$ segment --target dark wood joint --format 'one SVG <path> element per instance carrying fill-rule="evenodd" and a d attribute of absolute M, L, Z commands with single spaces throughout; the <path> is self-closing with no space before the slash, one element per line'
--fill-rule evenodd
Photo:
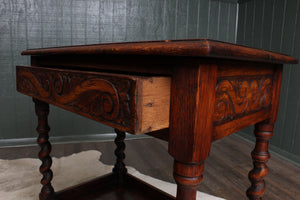
<path fill-rule="evenodd" d="M 177 196 L 176 200 L 196 199 L 197 188 L 201 182 L 203 178 L 204 164 L 202 163 L 193 164 L 189 163 L 183 163 L 175 160 L 174 162 L 174 166 L 173 175 L 175 180 L 177 184 Z"/>

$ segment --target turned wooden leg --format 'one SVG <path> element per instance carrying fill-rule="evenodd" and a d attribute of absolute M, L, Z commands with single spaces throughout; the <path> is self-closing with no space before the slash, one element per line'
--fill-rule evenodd
<path fill-rule="evenodd" d="M 40 160 L 42 161 L 42 165 L 40 167 L 40 171 L 43 176 L 41 183 L 43 185 L 41 191 L 39 195 L 39 199 L 42 200 L 49 200 L 52 196 L 54 194 L 54 190 L 51 184 L 51 179 L 52 181 L 53 174 L 50 168 L 52 164 L 52 160 L 49 154 L 50 154 L 51 150 L 51 145 L 49 141 L 48 142 L 49 137 L 48 133 L 50 129 L 48 125 L 48 120 L 47 120 L 49 112 L 49 104 L 46 103 L 37 99 L 33 99 L 33 100 L 35 104 L 35 110 L 36 114 L 38 117 L 38 124 L 37 129 L 36 129 L 39 135 L 37 141 L 37 142 L 41 148 L 41 149 L 38 155 Z"/>
<path fill-rule="evenodd" d="M 183 163 L 175 160 L 174 163 L 174 178 L 177 184 L 177 191 L 176 200 L 196 200 L 196 198 L 197 188 L 202 180 L 203 176 L 204 164 L 202 163 L 195 164 L 193 163 Z"/>
<path fill-rule="evenodd" d="M 273 124 L 269 124 L 265 122 L 262 122 L 255 125 L 255 129 L 256 143 L 255 147 L 251 154 L 252 156 L 254 168 L 250 171 L 249 175 L 249 179 L 251 182 L 251 186 L 247 191 L 247 195 L 250 200 L 261 200 L 263 195 L 265 191 L 265 185 L 264 178 L 267 174 L 268 172 L 268 168 L 266 164 L 268 160 L 270 157 L 270 155 L 268 151 L 268 143 L 271 138 L 273 135 L 273 130 L 274 126 Z"/>
<path fill-rule="evenodd" d="M 115 156 L 116 154 L 117 159 L 113 169 L 113 173 L 115 174 L 117 182 L 120 184 L 122 184 L 127 173 L 127 170 L 124 163 L 125 155 L 124 151 L 126 146 L 124 142 L 125 136 L 126 136 L 125 132 L 120 131 L 116 129 L 115 130 L 116 134 L 117 132 L 117 136 L 115 139 L 115 143 L 117 147 L 115 151 Z"/>

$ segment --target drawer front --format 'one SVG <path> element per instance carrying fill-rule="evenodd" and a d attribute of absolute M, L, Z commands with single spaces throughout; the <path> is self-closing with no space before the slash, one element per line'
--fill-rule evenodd
<path fill-rule="evenodd" d="M 17 90 L 22 93 L 33 97 L 54 105 L 97 121 L 118 129 L 135 134 L 139 134 L 169 127 L 169 119 L 170 91 L 171 77 L 159 77 L 137 76 L 107 73 L 97 72 L 90 72 L 70 70 L 35 67 L 29 67 L 17 66 Z"/>

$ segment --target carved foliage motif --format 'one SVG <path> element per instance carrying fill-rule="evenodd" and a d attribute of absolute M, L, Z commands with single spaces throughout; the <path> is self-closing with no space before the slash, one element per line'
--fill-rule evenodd
<path fill-rule="evenodd" d="M 132 120 L 134 101 L 130 101 L 130 96 L 134 96 L 134 91 L 135 81 L 129 78 L 119 78 L 115 76 L 97 74 L 97 75 L 86 72 L 73 71 L 63 70 L 65 71 L 51 69 L 28 67 L 17 67 L 17 90 L 23 93 L 43 100 L 69 110 L 89 117 L 102 122 L 106 122 L 110 125 L 118 125 L 115 127 L 131 127 Z"/>
<path fill-rule="evenodd" d="M 219 125 L 247 115 L 270 107 L 272 98 L 272 84 L 273 80 L 271 75 L 260 75 L 260 76 L 226 77 L 222 77 L 218 78 L 216 90 L 216 103 L 214 115 L 213 117 L 214 125 Z"/>

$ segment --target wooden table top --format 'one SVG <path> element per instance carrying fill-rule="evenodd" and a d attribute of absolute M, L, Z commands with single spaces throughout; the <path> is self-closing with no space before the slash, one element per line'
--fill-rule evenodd
<path fill-rule="evenodd" d="M 231 43 L 224 42 L 207 39 L 191 39 L 187 40 L 168 40 L 152 41 L 134 42 L 112 43 L 97 44 L 91 45 L 72 46 L 48 48 L 44 48 L 27 50 L 22 52 L 22 55 L 44 56 L 65 55 L 136 55 L 167 56 L 200 57 L 217 58 L 252 61 L 257 62 L 264 62 L 286 64 L 294 64 L 298 63 L 298 60 L 290 56 L 269 51 L 238 45 Z"/>

